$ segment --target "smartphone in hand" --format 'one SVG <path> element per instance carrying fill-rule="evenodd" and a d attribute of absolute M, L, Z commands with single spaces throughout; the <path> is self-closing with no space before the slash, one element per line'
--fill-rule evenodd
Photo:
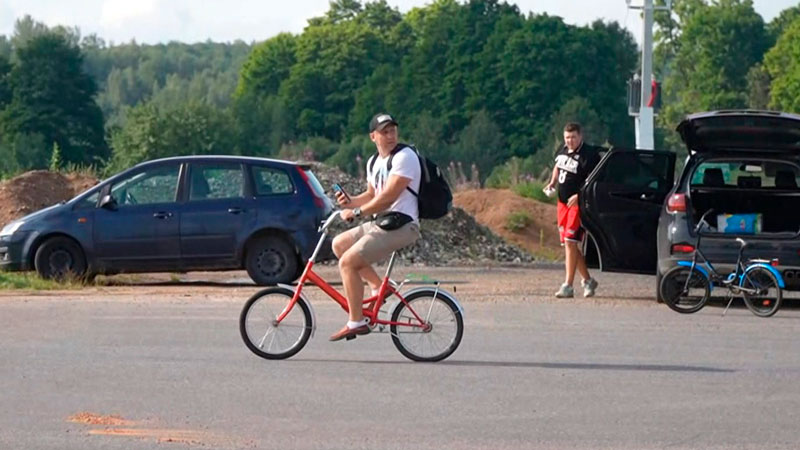
<path fill-rule="evenodd" d="M 341 204 L 346 204 L 350 202 L 350 197 L 338 183 L 333 184 L 333 189 L 337 198 Z M 342 199 L 338 198 L 341 193 Z"/>

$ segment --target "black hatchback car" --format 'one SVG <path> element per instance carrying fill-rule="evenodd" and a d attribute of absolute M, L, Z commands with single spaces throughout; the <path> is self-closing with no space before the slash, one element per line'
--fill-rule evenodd
<path fill-rule="evenodd" d="M 67 202 L 46 208 L 10 223 L 0 233 L 0 268 L 8 270 L 35 270 L 42 276 L 48 278 L 66 276 L 89 277 L 99 273 L 245 269 L 257 284 L 285 283 L 296 279 L 319 239 L 317 226 L 332 210 L 333 206 L 309 166 L 271 159 L 227 156 L 190 156 L 155 160 L 139 164 L 104 181 Z"/>
<path fill-rule="evenodd" d="M 584 186 L 580 206 L 584 225 L 590 237 L 584 244 L 588 263 L 605 271 L 657 274 L 657 280 L 680 260 L 690 259 L 696 240 L 694 229 L 701 215 L 713 208 L 709 216 L 710 228 L 703 230 L 702 251 L 715 265 L 725 269 L 733 269 L 739 248 L 735 241 L 736 237 L 744 237 L 749 243 L 745 256 L 775 260 L 789 290 L 800 290 L 800 190 L 797 185 L 800 174 L 800 116 L 769 111 L 718 111 L 689 115 L 677 128 L 689 151 L 682 173 L 674 183 L 675 153 L 641 150 L 612 150 L 605 155 Z"/>

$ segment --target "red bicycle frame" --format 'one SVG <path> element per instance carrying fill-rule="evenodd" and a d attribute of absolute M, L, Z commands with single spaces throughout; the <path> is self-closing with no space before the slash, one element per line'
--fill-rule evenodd
<path fill-rule="evenodd" d="M 429 326 L 408 304 L 405 298 L 390 285 L 389 275 L 394 264 L 395 257 L 393 253 L 386 275 L 381 282 L 378 294 L 363 300 L 363 315 L 369 319 L 371 325 L 389 325 L 419 327 L 426 331 Z M 340 305 L 344 311 L 349 313 L 349 306 L 346 298 L 326 281 L 313 271 L 314 259 L 313 256 L 308 262 L 306 267 L 296 286 L 292 299 L 282 313 L 277 317 L 276 322 L 280 323 L 291 311 L 300 297 L 305 283 L 309 281 L 320 288 L 326 294 Z M 401 302 L 405 304 L 414 317 L 417 323 L 407 322 L 396 322 L 379 318 L 378 313 L 388 294 L 397 296 Z"/>

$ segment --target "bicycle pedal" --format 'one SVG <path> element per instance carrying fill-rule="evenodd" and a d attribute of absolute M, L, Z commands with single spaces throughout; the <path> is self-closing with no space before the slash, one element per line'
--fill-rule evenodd
<path fill-rule="evenodd" d="M 350 335 L 345 338 L 347 342 L 348 341 L 352 340 L 356 338 L 356 335 Z"/>

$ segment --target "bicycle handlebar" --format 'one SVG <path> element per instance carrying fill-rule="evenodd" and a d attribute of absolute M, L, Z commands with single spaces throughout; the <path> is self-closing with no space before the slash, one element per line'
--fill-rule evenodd
<path fill-rule="evenodd" d="M 333 211 L 330 215 L 323 223 L 318 229 L 318 232 L 322 232 L 323 233 L 327 231 L 327 230 L 334 221 L 335 219 L 340 217 L 341 210 L 338 210 L 338 209 Z"/>

